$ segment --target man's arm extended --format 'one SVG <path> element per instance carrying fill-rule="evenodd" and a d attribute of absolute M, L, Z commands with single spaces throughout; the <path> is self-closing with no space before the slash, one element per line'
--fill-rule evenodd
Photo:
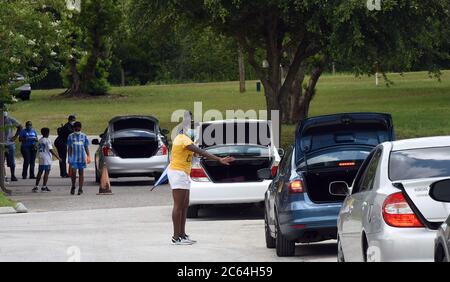
<path fill-rule="evenodd" d="M 18 124 L 16 127 L 17 129 L 15 134 L 12 138 L 12 141 L 15 141 L 20 134 L 21 130 L 23 129 L 22 125 Z"/>

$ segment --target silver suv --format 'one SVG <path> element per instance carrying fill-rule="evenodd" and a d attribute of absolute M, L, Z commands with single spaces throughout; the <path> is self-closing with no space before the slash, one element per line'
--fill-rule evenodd
<path fill-rule="evenodd" d="M 166 135 L 169 131 L 160 129 L 158 120 L 151 116 L 119 116 L 113 118 L 109 123 L 104 133 L 100 135 L 101 140 L 95 139 L 92 142 L 93 145 L 100 145 L 95 155 L 96 181 L 100 182 L 100 175 L 104 165 L 106 164 L 110 178 L 127 177 L 154 177 L 158 179 L 169 162 L 169 155 Z"/>

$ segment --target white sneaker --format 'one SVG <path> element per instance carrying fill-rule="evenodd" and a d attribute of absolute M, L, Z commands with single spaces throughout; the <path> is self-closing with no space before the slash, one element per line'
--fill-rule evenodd
<path fill-rule="evenodd" d="M 172 241 L 171 239 L 172 245 L 192 245 L 193 243 L 184 239 L 180 238 L 178 238 L 176 239 L 172 237 Z"/>
<path fill-rule="evenodd" d="M 190 238 L 189 235 L 185 235 L 185 236 L 180 239 L 193 243 L 192 244 L 198 243 L 197 242 L 197 241 Z"/>

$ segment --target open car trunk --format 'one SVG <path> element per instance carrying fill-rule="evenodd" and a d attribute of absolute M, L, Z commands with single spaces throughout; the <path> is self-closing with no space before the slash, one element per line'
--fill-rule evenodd
<path fill-rule="evenodd" d="M 156 134 L 152 132 L 136 130 L 126 130 L 122 131 L 116 132 L 113 136 L 111 144 L 114 151 L 119 157 L 124 158 L 148 158 L 154 156 L 157 152 L 159 143 Z"/>
<path fill-rule="evenodd" d="M 305 181 L 306 191 L 310 199 L 314 202 L 319 203 L 338 202 L 342 202 L 345 198 L 345 196 L 339 196 L 331 195 L 329 191 L 329 186 L 331 182 L 340 181 L 345 181 L 350 187 L 356 175 L 359 167 L 353 168 L 338 169 L 310 170 L 303 173 Z"/>
<path fill-rule="evenodd" d="M 257 170 L 265 168 L 270 168 L 273 162 L 272 158 L 268 157 L 234 157 L 237 159 L 229 166 L 225 166 L 216 161 L 202 159 L 201 164 L 211 181 L 218 183 L 250 182 L 255 182 L 262 181 L 257 174 Z"/>
<path fill-rule="evenodd" d="M 219 183 L 250 182 L 258 182 L 263 181 L 258 176 L 257 171 L 264 168 L 270 168 L 274 160 L 273 154 L 271 153 L 272 135 L 270 122 L 263 120 L 233 120 L 229 121 L 219 121 L 211 123 L 203 123 L 199 128 L 200 132 L 198 142 L 200 147 L 212 154 L 221 157 L 231 156 L 236 159 L 229 166 L 225 166 L 216 161 L 203 159 L 199 162 L 212 182 Z"/>
<path fill-rule="evenodd" d="M 112 148 L 117 155 L 122 158 L 148 158 L 153 156 L 157 153 L 159 146 L 159 142 L 157 134 L 158 120 L 150 116 L 122 116 L 114 118 L 110 121 L 111 143 Z"/>

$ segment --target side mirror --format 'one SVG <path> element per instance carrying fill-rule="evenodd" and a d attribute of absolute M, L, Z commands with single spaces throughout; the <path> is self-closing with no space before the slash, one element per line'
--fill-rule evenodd
<path fill-rule="evenodd" d="M 266 180 L 274 178 L 272 176 L 272 170 L 269 168 L 263 168 L 265 169 L 261 169 L 257 171 L 257 174 L 260 179 Z"/>
<path fill-rule="evenodd" d="M 350 190 L 347 183 L 343 181 L 337 181 L 335 182 L 331 182 L 329 185 L 329 192 L 331 195 L 338 196 L 346 196 L 348 195 Z"/>
<path fill-rule="evenodd" d="M 445 179 L 447 180 L 443 180 L 433 183 L 430 188 L 429 194 L 432 199 L 441 202 L 450 203 L 450 179 Z"/>
<path fill-rule="evenodd" d="M 161 129 L 161 133 L 164 135 L 167 135 L 171 132 L 169 130 L 165 129 Z"/>
<path fill-rule="evenodd" d="M 93 139 L 92 141 L 92 145 L 99 145 L 100 143 L 101 142 L 97 139 Z"/>
<path fill-rule="evenodd" d="M 284 149 L 280 148 L 279 147 L 278 152 L 279 155 L 282 159 L 284 157 L 285 153 Z"/>

